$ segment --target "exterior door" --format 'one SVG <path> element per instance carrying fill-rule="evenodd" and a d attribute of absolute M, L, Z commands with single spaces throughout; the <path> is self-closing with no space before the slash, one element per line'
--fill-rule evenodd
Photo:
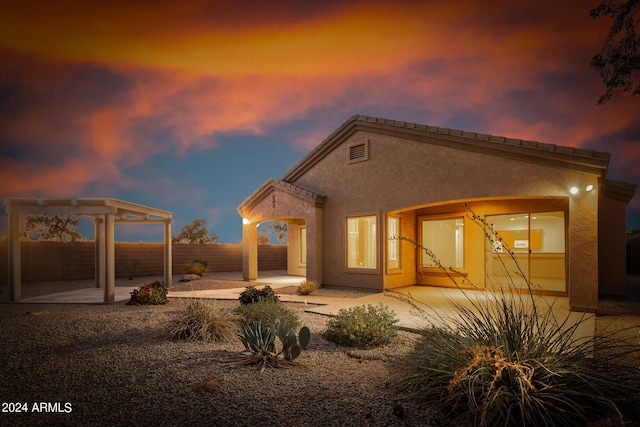
<path fill-rule="evenodd" d="M 565 216 L 564 211 L 542 212 L 487 216 L 487 220 L 502 239 L 500 242 L 488 243 L 486 263 L 487 281 L 487 288 L 494 289 L 526 289 L 527 279 L 534 290 L 541 290 L 547 292 L 566 293 Z M 507 249 L 512 251 L 513 257 L 508 256 Z"/>

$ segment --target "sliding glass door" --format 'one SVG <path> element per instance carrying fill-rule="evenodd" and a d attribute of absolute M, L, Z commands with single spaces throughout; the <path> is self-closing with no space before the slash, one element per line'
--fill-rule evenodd
<path fill-rule="evenodd" d="M 486 261 L 487 289 L 521 289 L 526 288 L 527 279 L 534 289 L 550 292 L 566 292 L 565 243 L 565 218 L 563 210 L 553 212 L 542 212 L 487 216 L 487 221 L 503 240 L 488 244 Z M 507 249 L 512 252 L 513 257 L 508 255 Z"/>

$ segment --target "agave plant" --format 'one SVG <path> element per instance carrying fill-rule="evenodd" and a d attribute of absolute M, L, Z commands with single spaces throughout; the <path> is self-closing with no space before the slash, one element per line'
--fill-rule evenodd
<path fill-rule="evenodd" d="M 310 329 L 305 326 L 300 329 L 298 335 L 291 329 L 287 320 L 283 321 L 277 319 L 274 324 L 264 327 L 260 321 L 255 321 L 250 324 L 243 324 L 242 333 L 238 335 L 245 348 L 244 352 L 230 356 L 224 360 L 231 365 L 257 365 L 257 369 L 262 372 L 268 367 L 288 367 L 296 365 L 294 361 L 307 346 L 310 340 Z M 276 345 L 276 337 L 279 341 L 279 345 Z"/>

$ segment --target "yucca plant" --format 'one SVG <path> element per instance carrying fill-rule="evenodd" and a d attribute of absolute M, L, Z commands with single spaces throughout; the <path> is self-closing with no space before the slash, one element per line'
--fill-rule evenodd
<path fill-rule="evenodd" d="M 428 326 L 421 331 L 421 338 L 403 364 L 396 385 L 410 397 L 435 406 L 464 422 L 481 426 L 503 425 L 584 426 L 595 420 L 614 419 L 621 423 L 639 419 L 637 378 L 637 370 L 619 363 L 621 353 L 638 352 L 638 347 L 619 341 L 616 333 L 593 338 L 577 336 L 576 331 L 590 314 L 560 318 L 553 312 L 553 305 L 533 291 L 529 283 L 525 293 L 503 291 L 484 294 L 480 297 L 461 288 L 456 279 L 456 272 L 443 266 L 432 252 L 413 241 L 399 237 L 410 241 L 431 258 L 434 264 L 444 271 L 466 297 L 469 306 L 453 304 L 455 316 L 440 315 L 427 305 L 418 302 L 409 295 L 391 293 L 412 305 L 427 321 Z M 471 212 L 468 216 L 484 230 L 491 243 L 502 240 L 483 219 Z M 502 241 L 506 255 L 515 261 L 513 254 Z M 514 280 L 506 270 L 510 284 Z"/>

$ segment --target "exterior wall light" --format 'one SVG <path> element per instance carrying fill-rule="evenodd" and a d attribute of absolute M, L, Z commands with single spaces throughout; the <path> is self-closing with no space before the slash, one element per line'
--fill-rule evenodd
<path fill-rule="evenodd" d="M 586 191 L 589 192 L 593 190 L 594 188 L 594 186 L 590 184 L 586 186 Z"/>
<path fill-rule="evenodd" d="M 578 193 L 579 189 L 576 187 L 571 187 L 570 189 L 570 193 L 574 195 Z"/>
<path fill-rule="evenodd" d="M 242 218 L 242 223 L 245 225 L 251 224 L 249 223 L 251 222 L 250 219 L 246 218 Z"/>

